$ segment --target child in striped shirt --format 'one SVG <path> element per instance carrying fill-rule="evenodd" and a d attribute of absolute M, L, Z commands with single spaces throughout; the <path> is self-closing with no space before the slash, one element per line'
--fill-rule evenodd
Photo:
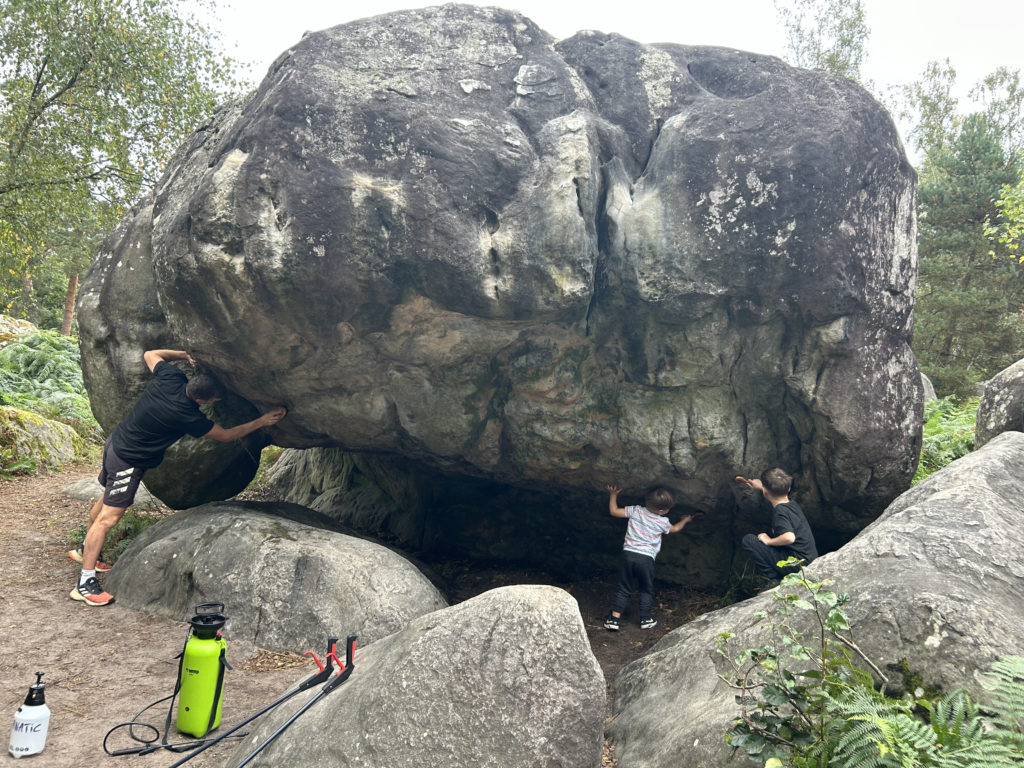
<path fill-rule="evenodd" d="M 661 546 L 661 539 L 664 534 L 678 532 L 697 515 L 684 515 L 675 525 L 669 522 L 667 515 L 674 503 L 674 499 L 670 491 L 662 487 L 655 488 L 646 493 L 644 506 L 633 505 L 625 507 L 620 506 L 617 498 L 621 488 L 609 484 L 609 511 L 612 516 L 629 519 L 622 554 L 620 579 L 611 612 L 604 621 L 604 628 L 617 631 L 620 627 L 621 616 L 635 590 L 639 592 L 641 629 L 650 629 L 658 623 L 651 615 L 653 603 L 654 562 Z"/>

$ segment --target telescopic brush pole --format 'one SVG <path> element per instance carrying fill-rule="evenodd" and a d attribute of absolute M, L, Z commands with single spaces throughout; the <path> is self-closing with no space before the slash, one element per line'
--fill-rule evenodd
<path fill-rule="evenodd" d="M 333 690 L 345 682 L 350 676 L 354 667 L 354 653 L 357 636 L 353 634 L 348 636 L 346 640 L 346 663 L 344 669 L 337 675 L 324 684 L 320 691 L 305 704 L 239 764 L 235 768 L 244 768 L 261 752 L 275 740 L 303 714 Z"/>

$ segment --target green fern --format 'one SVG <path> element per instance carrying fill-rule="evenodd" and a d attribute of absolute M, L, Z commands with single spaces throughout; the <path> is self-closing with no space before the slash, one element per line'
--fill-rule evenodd
<path fill-rule="evenodd" d="M 882 672 L 855 644 L 843 606 L 850 599 L 827 588 L 828 582 L 811 582 L 803 572 L 788 575 L 773 592 L 777 600 L 775 614 L 761 613 L 773 642 L 733 655 L 727 651 L 731 633 L 719 635 L 719 653 L 732 666 L 732 674 L 721 677 L 736 690 L 741 713 L 726 736 L 726 742 L 760 764 L 812 768 L 1024 768 L 1024 657 L 1004 656 L 991 665 L 989 677 L 991 700 L 986 706 L 975 702 L 964 690 L 951 691 L 936 701 L 891 698 L 875 687 L 874 677 L 854 664 L 854 652 L 884 682 Z M 806 636 L 796 629 L 796 611 L 817 618 L 817 631 Z"/>
<path fill-rule="evenodd" d="M 34 412 L 47 418 L 67 424 L 87 440 L 96 443 L 102 440 L 101 430 L 92 414 L 82 376 L 79 349 L 73 340 L 51 331 L 40 331 L 18 337 L 16 341 L 0 350 L 0 404 Z"/>
<path fill-rule="evenodd" d="M 924 409 L 924 422 L 922 426 L 922 446 L 918 468 L 912 482 L 915 484 L 952 461 L 973 451 L 975 430 L 976 414 L 980 398 L 973 398 L 961 401 L 954 396 L 926 402 Z"/>
<path fill-rule="evenodd" d="M 17 475 L 32 474 L 39 470 L 39 458 L 31 457 L 20 457 L 11 446 L 2 444 L 6 441 L 0 434 L 0 478 L 9 479 Z"/>
<path fill-rule="evenodd" d="M 1006 655 L 996 660 L 990 667 L 991 686 L 989 690 L 990 701 L 987 708 L 991 713 L 991 722 L 999 739 L 1024 753 L 1024 656 Z"/>

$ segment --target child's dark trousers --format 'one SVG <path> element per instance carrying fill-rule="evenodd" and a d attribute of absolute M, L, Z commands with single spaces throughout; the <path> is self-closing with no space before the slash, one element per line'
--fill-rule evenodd
<path fill-rule="evenodd" d="M 653 604 L 654 580 L 654 558 L 631 551 L 623 550 L 622 554 L 620 578 L 614 602 L 613 610 L 621 614 L 627 606 L 633 592 L 639 592 L 640 618 L 650 617 Z"/>

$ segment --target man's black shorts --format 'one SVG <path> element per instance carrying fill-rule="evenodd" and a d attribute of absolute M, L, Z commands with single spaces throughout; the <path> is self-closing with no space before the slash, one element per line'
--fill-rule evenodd
<path fill-rule="evenodd" d="M 98 477 L 99 483 L 104 486 L 103 504 L 111 507 L 124 508 L 130 507 L 133 502 L 139 486 L 146 469 L 131 466 L 119 458 L 113 450 L 111 439 L 108 438 L 105 445 L 102 467 Z"/>

